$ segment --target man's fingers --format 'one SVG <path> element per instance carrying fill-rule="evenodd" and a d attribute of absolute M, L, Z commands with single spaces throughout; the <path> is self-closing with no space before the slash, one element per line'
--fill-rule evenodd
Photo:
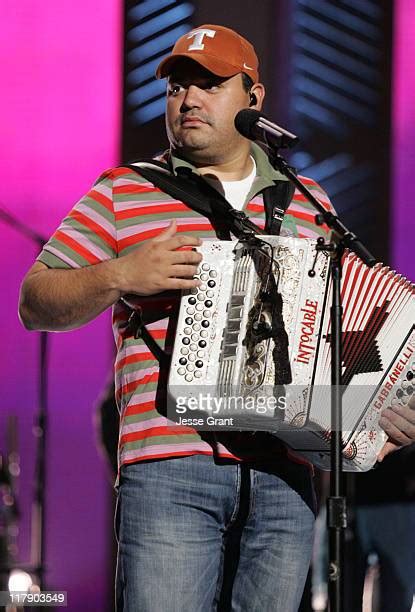
<path fill-rule="evenodd" d="M 183 247 L 192 246 L 190 247 L 196 246 L 200 246 L 202 243 L 201 239 L 195 236 L 188 235 L 184 234 L 177 234 L 172 238 L 170 238 L 169 242 L 165 246 L 170 250 L 175 250 L 180 249 Z M 185 248 L 182 252 L 186 252 Z"/>
<path fill-rule="evenodd" d="M 198 267 L 193 265 L 186 265 L 176 264 L 170 267 L 171 272 L 169 275 L 170 277 L 183 278 L 181 277 L 188 278 L 192 278 L 197 274 Z M 201 281 L 198 280 L 198 284 L 197 286 L 201 284 Z"/>
<path fill-rule="evenodd" d="M 388 435 L 388 436 L 401 445 L 409 444 L 415 440 L 415 424 L 409 421 L 405 417 L 390 409 L 386 409 L 382 413 L 379 423 L 382 428 Z"/>
<path fill-rule="evenodd" d="M 202 255 L 198 252 L 194 250 L 188 249 L 190 250 L 176 250 L 171 253 L 171 262 L 174 264 L 189 264 L 193 265 L 197 267 L 202 260 Z"/>
<path fill-rule="evenodd" d="M 153 239 L 153 242 L 159 243 L 164 242 L 164 246 L 166 250 L 175 250 L 181 247 L 190 246 L 200 246 L 202 243 L 201 239 L 197 237 L 184 234 L 176 234 L 177 230 L 177 223 L 174 218 L 165 229 Z"/>
<path fill-rule="evenodd" d="M 154 242 L 160 242 L 165 241 L 170 239 L 175 235 L 177 228 L 177 223 L 175 219 L 172 219 L 169 223 L 169 224 L 159 235 L 154 238 Z"/>
<path fill-rule="evenodd" d="M 391 441 L 387 441 L 382 448 L 380 452 L 377 457 L 377 461 L 380 462 L 389 454 L 399 449 L 401 446 Z"/>
<path fill-rule="evenodd" d="M 415 435 L 415 411 L 412 403 L 413 397 L 407 404 L 403 405 L 397 405 L 392 408 L 388 408 L 382 411 L 382 416 L 386 417 L 394 423 L 405 431 L 408 427 L 410 430 L 410 435 Z"/>
<path fill-rule="evenodd" d="M 391 438 L 401 445 L 406 445 L 410 444 L 413 440 L 399 429 L 399 428 L 388 420 L 383 417 L 379 422 L 382 428 L 388 435 Z"/>
<path fill-rule="evenodd" d="M 382 411 L 379 423 L 382 428 L 387 434 L 389 439 L 385 444 L 378 455 L 377 460 L 382 461 L 385 456 L 403 446 L 410 444 L 415 441 L 415 421 L 414 398 L 413 396 L 405 406 L 397 405 L 392 408 L 388 408 Z"/>
<path fill-rule="evenodd" d="M 166 290 L 187 290 L 195 288 L 200 285 L 200 281 L 196 279 L 172 278 L 171 278 L 166 281 Z"/>
<path fill-rule="evenodd" d="M 166 228 L 155 238 L 138 247 L 135 251 L 125 256 L 124 261 L 125 279 L 123 293 L 136 293 L 140 295 L 152 295 L 167 290 L 183 290 L 199 287 L 202 281 L 192 278 L 197 274 L 202 255 L 193 248 L 203 244 L 199 237 L 182 234 L 177 234 L 177 223 L 173 219 Z"/>

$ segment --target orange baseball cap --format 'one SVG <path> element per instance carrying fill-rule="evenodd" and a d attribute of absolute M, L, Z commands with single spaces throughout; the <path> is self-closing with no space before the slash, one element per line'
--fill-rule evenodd
<path fill-rule="evenodd" d="M 254 83 L 259 80 L 258 68 L 259 62 L 253 46 L 247 40 L 231 29 L 221 26 L 207 24 L 194 29 L 177 40 L 170 55 L 163 59 L 156 70 L 157 79 L 167 77 L 171 72 L 174 65 L 179 58 L 190 58 L 217 76 L 229 77 L 242 72 L 251 77 Z"/>

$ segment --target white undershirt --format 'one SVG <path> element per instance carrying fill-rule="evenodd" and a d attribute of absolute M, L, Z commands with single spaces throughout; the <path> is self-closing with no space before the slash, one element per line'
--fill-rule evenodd
<path fill-rule="evenodd" d="M 240 180 L 230 181 L 220 181 L 217 179 L 209 177 L 204 177 L 207 182 L 221 193 L 226 199 L 235 209 L 242 210 L 247 196 L 251 188 L 256 176 L 256 165 L 255 160 L 251 157 L 253 164 L 252 172 L 245 178 Z"/>

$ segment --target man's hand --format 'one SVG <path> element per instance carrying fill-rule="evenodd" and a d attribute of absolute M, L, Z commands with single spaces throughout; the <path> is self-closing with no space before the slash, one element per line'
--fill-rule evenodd
<path fill-rule="evenodd" d="M 176 235 L 176 223 L 174 219 L 163 232 L 155 238 L 139 246 L 133 251 L 127 255 L 119 258 L 116 262 L 121 295 L 133 293 L 137 295 L 146 296 L 155 294 L 168 290 L 181 290 L 195 288 L 201 283 L 193 278 L 202 259 L 202 255 L 191 248 L 202 244 L 199 238 L 186 235 Z"/>
<path fill-rule="evenodd" d="M 382 411 L 379 423 L 383 430 L 388 434 L 389 438 L 378 455 L 378 461 L 382 461 L 386 455 L 402 447 L 415 442 L 415 393 L 406 405 L 402 406 L 399 405 L 392 408 L 388 408 Z"/>
<path fill-rule="evenodd" d="M 22 284 L 19 308 L 19 314 L 25 328 L 35 330 L 62 331 L 76 328 L 90 321 L 126 294 L 134 294 L 144 296 L 156 294 L 167 290 L 190 289 L 199 285 L 200 281 L 193 278 L 202 257 L 193 247 L 201 245 L 201 239 L 192 236 L 176 235 L 176 224 L 173 220 L 168 227 L 155 238 L 140 245 L 125 256 L 104 261 L 98 264 L 76 269 L 49 269 L 44 263 L 36 262 L 28 272 Z"/>

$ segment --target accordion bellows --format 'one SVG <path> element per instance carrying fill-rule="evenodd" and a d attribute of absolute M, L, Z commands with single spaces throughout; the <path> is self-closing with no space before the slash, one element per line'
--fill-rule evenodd
<path fill-rule="evenodd" d="M 331 344 L 330 308 L 331 304 L 330 257 L 325 251 L 316 252 L 316 240 L 269 236 L 261 236 L 257 245 L 251 246 L 240 242 L 205 241 L 200 248 L 203 258 L 198 275 L 202 282 L 201 287 L 182 296 L 169 380 L 169 417 L 183 424 L 197 425 L 199 429 L 218 428 L 267 431 L 279 437 L 322 469 L 330 468 Z M 351 253 L 343 257 L 342 293 L 343 315 L 342 392 L 343 403 L 342 418 L 343 466 L 346 471 L 364 471 L 373 466 L 387 437 L 378 424 L 381 409 L 399 403 L 406 403 L 415 388 L 415 288 L 409 281 L 380 264 L 370 269 Z M 189 421 L 176 417 L 191 413 L 199 418 Z"/>

